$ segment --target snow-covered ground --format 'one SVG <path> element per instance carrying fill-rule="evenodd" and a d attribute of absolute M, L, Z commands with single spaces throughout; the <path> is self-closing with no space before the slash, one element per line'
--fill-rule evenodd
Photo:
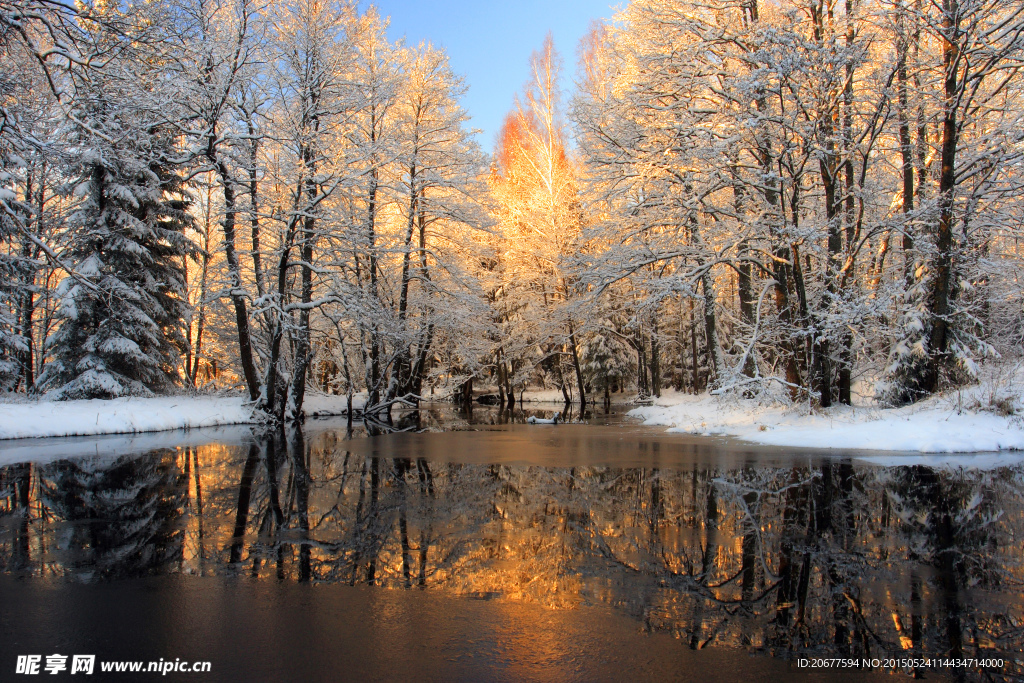
<path fill-rule="evenodd" d="M 837 406 L 819 411 L 741 399 L 686 395 L 668 391 L 651 406 L 637 407 L 628 414 L 643 419 L 645 424 L 671 427 L 668 432 L 728 436 L 767 445 L 829 449 L 908 451 L 923 453 L 979 452 L 1024 450 L 1024 421 L 1020 391 L 983 385 L 894 410 L 865 406 Z M 25 401 L 0 404 L 0 440 L 109 434 L 133 434 L 180 429 L 195 429 L 252 423 L 255 417 L 249 401 L 242 397 L 175 397 L 79 401 Z M 305 398 L 305 413 L 309 417 L 345 414 L 347 397 L 310 394 Z M 558 390 L 527 392 L 527 400 L 562 402 Z M 366 395 L 355 395 L 352 406 L 358 410 L 365 405 Z"/>
<path fill-rule="evenodd" d="M 329 395 L 306 393 L 303 402 L 303 412 L 308 417 L 340 415 L 347 413 L 347 396 L 341 395 Z M 353 398 L 353 410 L 361 410 L 366 406 L 367 395 L 363 393 L 354 393 Z"/>
<path fill-rule="evenodd" d="M 981 408 L 993 404 L 984 388 L 979 387 L 948 395 L 935 397 L 908 407 L 891 409 L 863 406 L 837 406 L 814 413 L 806 408 L 759 404 L 753 400 L 666 393 L 651 406 L 639 407 L 628 414 L 643 419 L 645 424 L 671 427 L 668 432 L 730 436 L 758 444 L 823 449 L 853 449 L 931 453 L 978 452 L 1009 450 L 1024 450 L 1024 420 L 1021 415 L 1002 415 Z"/>
<path fill-rule="evenodd" d="M 246 423 L 252 420 L 253 411 L 242 398 L 238 397 L 180 397 L 124 398 L 108 400 L 30 401 L 0 404 L 0 439 L 149 432 L 176 429 L 186 429 Z"/>
<path fill-rule="evenodd" d="M 564 403 L 564 397 L 560 389 L 533 389 L 522 392 L 521 396 L 523 402 L 537 402 Z M 516 400 L 519 401 L 520 397 L 520 393 L 516 391 Z M 575 391 L 573 397 L 575 400 Z"/>
<path fill-rule="evenodd" d="M 526 403 L 564 403 L 564 397 L 560 389 L 528 389 L 522 393 L 522 400 Z M 612 393 L 610 397 L 613 404 L 625 404 L 634 402 L 636 398 L 635 393 Z M 596 392 L 587 395 L 588 401 L 596 401 L 600 404 L 603 400 L 603 393 Z M 574 401 L 578 401 L 577 392 L 573 391 L 571 395 Z M 516 402 L 520 400 L 520 393 L 516 391 Z M 476 392 L 479 393 L 498 393 L 496 388 L 491 392 Z"/>
<path fill-rule="evenodd" d="M 252 423 L 255 419 L 251 402 L 242 397 L 178 397 L 124 398 L 110 400 L 32 401 L 0 403 L 0 440 L 27 438 L 96 435 L 103 434 L 130 434 L 180 429 L 193 429 Z M 347 409 L 347 397 L 310 394 L 304 400 L 304 411 L 309 417 L 344 414 Z M 354 395 L 353 407 L 359 409 L 365 405 L 365 395 Z"/>

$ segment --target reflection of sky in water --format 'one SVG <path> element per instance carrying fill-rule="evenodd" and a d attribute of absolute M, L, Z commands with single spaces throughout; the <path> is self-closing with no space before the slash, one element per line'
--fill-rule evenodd
<path fill-rule="evenodd" d="M 0 572 L 103 583 L 148 576 L 250 577 L 269 586 L 304 582 L 422 588 L 447 600 L 456 595 L 557 610 L 609 610 L 629 617 L 645 631 L 670 633 L 688 647 L 865 656 L 891 653 L 997 655 L 1022 648 L 1022 459 L 1012 454 L 960 456 L 826 456 L 667 436 L 633 427 L 566 426 L 553 430 L 518 425 L 490 427 L 486 411 L 462 431 L 353 438 L 322 424 L 259 440 L 245 430 L 195 433 L 169 444 L 156 435 L 66 442 L 63 460 L 58 442 L 40 444 L 38 463 L 0 467 Z M 65 459 L 80 452 L 99 456 Z"/>

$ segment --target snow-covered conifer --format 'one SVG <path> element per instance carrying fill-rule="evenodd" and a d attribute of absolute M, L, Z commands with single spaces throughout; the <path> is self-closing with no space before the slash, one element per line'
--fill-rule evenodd
<path fill-rule="evenodd" d="M 54 359 L 39 380 L 53 398 L 64 399 L 149 395 L 155 390 L 166 390 L 178 380 L 179 351 L 183 348 L 183 327 L 188 311 L 184 280 L 184 261 L 194 248 L 183 232 L 189 221 L 184 193 L 166 158 L 171 140 L 159 130 L 147 126 L 111 101 L 111 91 L 96 89 L 78 102 L 78 119 L 83 123 L 73 135 L 72 155 L 77 179 L 69 190 L 80 202 L 69 220 L 68 259 L 76 270 L 59 285 L 61 327 L 46 342 Z"/>

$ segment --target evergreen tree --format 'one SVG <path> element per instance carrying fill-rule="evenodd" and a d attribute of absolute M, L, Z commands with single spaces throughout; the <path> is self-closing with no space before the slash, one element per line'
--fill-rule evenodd
<path fill-rule="evenodd" d="M 140 125 L 123 111 L 116 111 L 104 94 L 92 96 L 80 109 L 79 120 L 84 122 L 73 151 L 78 180 L 72 192 L 81 202 L 69 220 L 71 261 L 76 271 L 59 285 L 61 325 L 47 342 L 54 361 L 39 380 L 53 398 L 63 399 L 144 396 L 169 387 L 178 379 L 179 350 L 184 349 L 183 327 L 188 314 L 183 260 L 196 249 L 184 233 L 189 221 L 184 192 L 166 159 L 171 141 L 159 129 Z"/>
<path fill-rule="evenodd" d="M 21 369 L 19 358 L 26 348 L 25 339 L 20 333 L 16 314 L 17 304 L 24 290 L 25 259 L 20 258 L 17 253 L 12 254 L 0 252 L 0 391 L 8 391 L 14 387 Z M 22 221 L 23 207 L 17 200 L 13 189 L 13 174 L 7 169 L 16 164 L 11 161 L 12 154 L 3 149 L 0 153 L 0 200 L 3 210 L 0 214 L 0 242 L 13 242 L 17 232 L 17 222 Z"/>
<path fill-rule="evenodd" d="M 599 327 L 586 341 L 583 351 L 583 372 L 588 384 L 607 401 L 613 388 L 621 388 L 631 374 L 631 369 L 628 364 L 629 350 L 610 330 L 613 326 L 612 320 L 602 320 Z"/>

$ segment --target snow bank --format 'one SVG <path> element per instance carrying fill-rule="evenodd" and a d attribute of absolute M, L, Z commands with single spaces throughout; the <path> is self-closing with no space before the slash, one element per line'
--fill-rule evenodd
<path fill-rule="evenodd" d="M 854 449 L 929 453 L 982 452 L 1009 450 L 1024 450 L 1024 421 L 1018 416 L 1003 416 L 993 413 L 964 409 L 962 400 L 939 397 L 908 407 L 896 409 L 836 406 L 816 414 L 798 408 L 760 405 L 756 401 L 669 393 L 655 401 L 655 405 L 633 409 L 628 415 L 644 419 L 645 424 L 671 427 L 670 432 L 704 435 L 727 435 L 758 444 L 821 449 Z"/>
<path fill-rule="evenodd" d="M 252 421 L 253 411 L 246 400 L 240 397 L 158 397 L 154 398 L 123 398 L 108 400 L 45 401 L 28 401 L 21 403 L 0 403 L 0 439 L 134 433 L 196 428 L 248 423 Z"/>
<path fill-rule="evenodd" d="M 564 397 L 560 389 L 535 389 L 525 391 L 521 394 L 517 390 L 516 397 L 517 403 L 521 395 L 523 402 L 534 402 L 555 403 L 564 404 Z M 574 393 L 573 398 L 577 399 Z"/>
<path fill-rule="evenodd" d="M 347 413 L 347 395 L 328 395 L 307 393 L 303 400 L 303 412 L 308 417 L 341 415 Z M 354 393 L 353 398 L 353 410 L 361 410 L 366 406 L 367 397 L 366 393 Z"/>
<path fill-rule="evenodd" d="M 524 403 L 551 403 L 564 404 L 564 397 L 560 389 L 528 389 L 521 394 Z M 624 404 L 634 402 L 637 395 L 626 393 L 611 393 L 610 398 L 612 404 Z M 595 390 L 587 395 L 588 402 L 602 403 L 604 399 L 603 390 Z M 578 392 L 573 391 L 571 395 L 574 402 L 578 402 Z M 519 402 L 520 394 L 517 390 L 515 399 Z M 497 394 L 497 388 L 493 393 Z"/>
<path fill-rule="evenodd" d="M 192 429 L 253 423 L 253 411 L 250 401 L 243 397 L 181 397 L 125 398 L 109 400 L 45 401 L 26 401 L 14 403 L 0 403 L 0 440 L 28 438 L 99 435 L 104 434 L 130 434 L 181 429 Z M 341 415 L 347 413 L 347 396 L 308 394 L 304 400 L 304 412 L 307 417 Z M 366 402 L 366 394 L 355 394 L 353 398 L 353 408 L 362 409 Z"/>

